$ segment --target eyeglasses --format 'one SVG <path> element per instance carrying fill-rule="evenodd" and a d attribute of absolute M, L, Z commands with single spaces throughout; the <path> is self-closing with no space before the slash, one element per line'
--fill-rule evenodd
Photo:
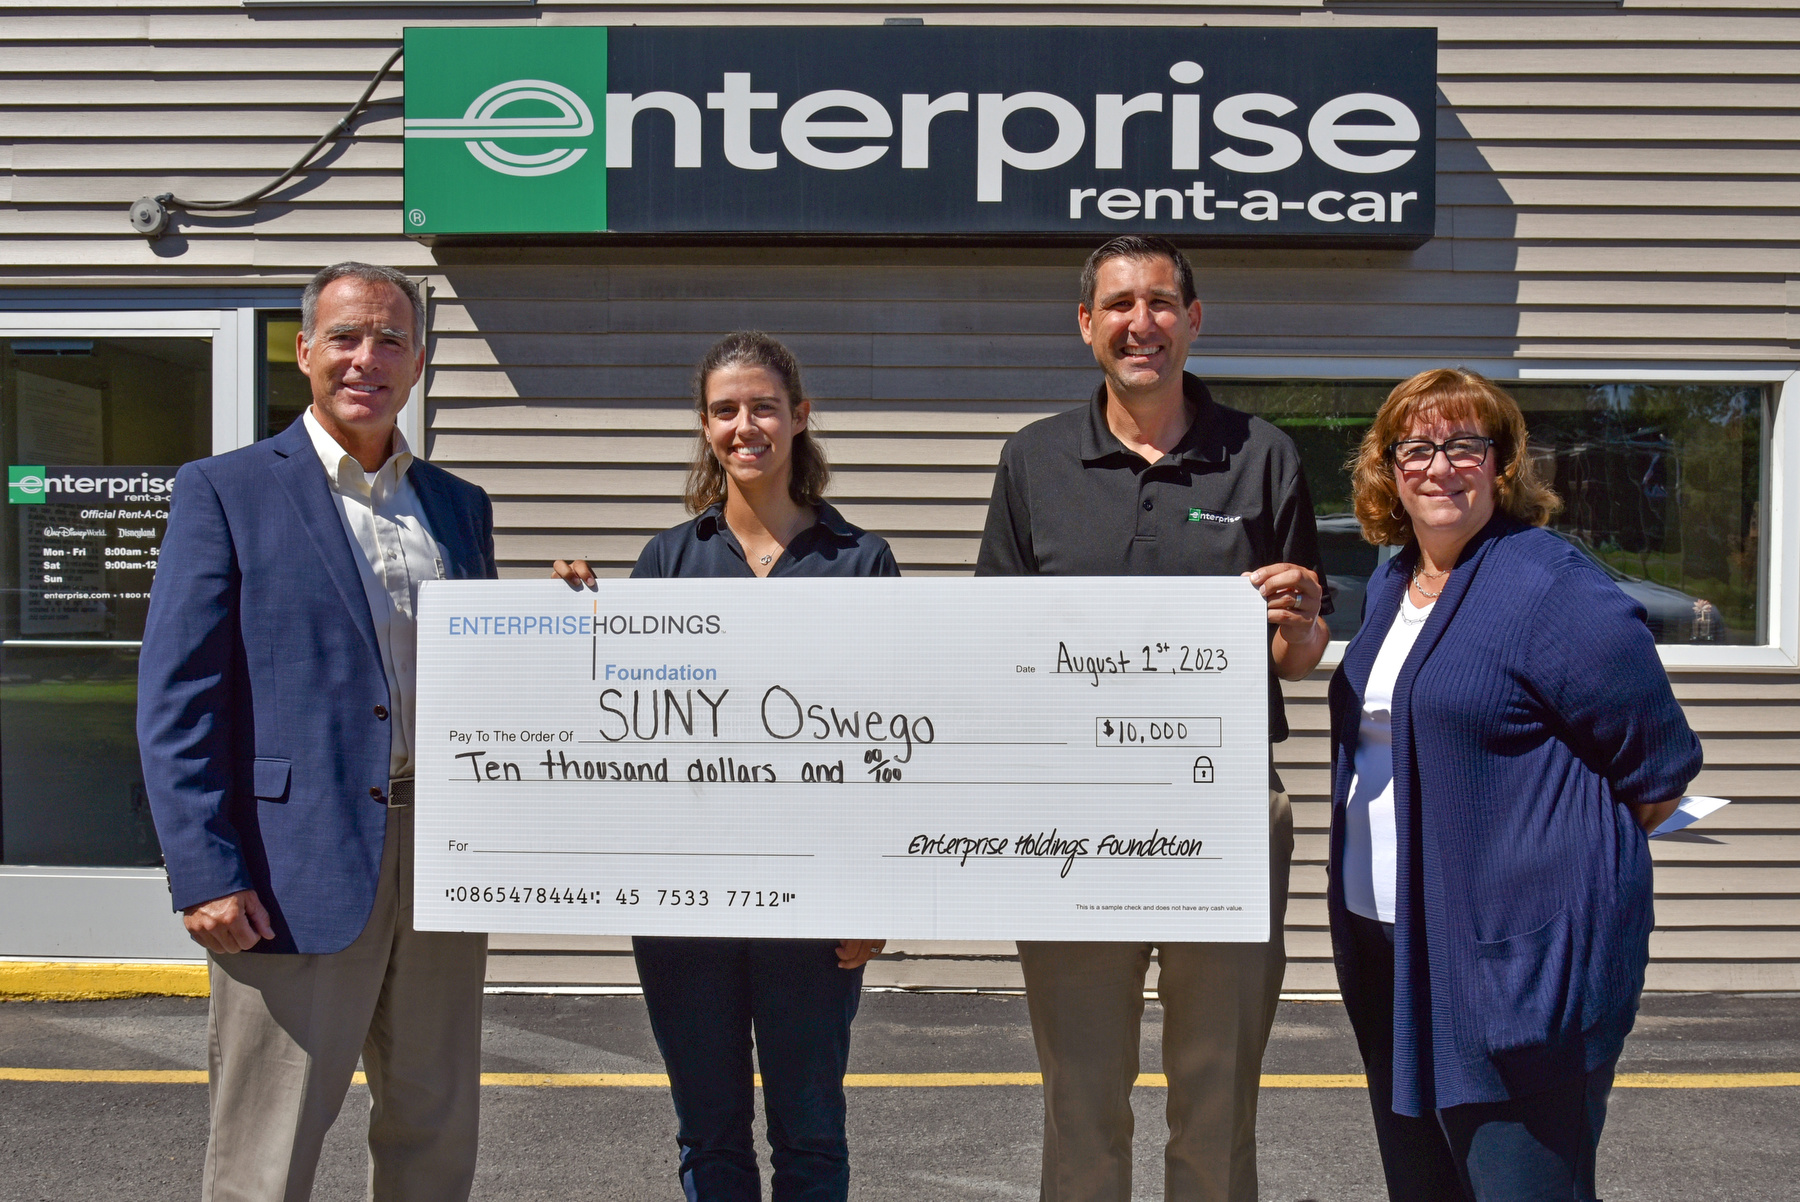
<path fill-rule="evenodd" d="M 1460 436 L 1439 443 L 1426 439 L 1406 439 L 1390 444 L 1389 452 L 1397 466 L 1405 470 L 1420 471 L 1428 469 L 1440 451 L 1452 468 L 1465 469 L 1480 467 L 1485 463 L 1495 439 L 1479 436 Z"/>

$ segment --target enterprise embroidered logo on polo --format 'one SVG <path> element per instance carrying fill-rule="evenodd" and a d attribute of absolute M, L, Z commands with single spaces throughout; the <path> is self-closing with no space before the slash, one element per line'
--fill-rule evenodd
<path fill-rule="evenodd" d="M 1241 516 L 1209 512 L 1201 508 L 1194 507 L 1188 510 L 1187 522 L 1208 522 L 1220 524 L 1232 524 L 1241 522 Z"/>

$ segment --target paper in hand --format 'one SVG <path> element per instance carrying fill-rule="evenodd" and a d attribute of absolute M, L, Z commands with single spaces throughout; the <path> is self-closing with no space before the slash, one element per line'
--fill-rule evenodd
<path fill-rule="evenodd" d="M 1703 796 L 1686 796 L 1680 800 L 1677 810 L 1667 819 L 1651 832 L 1649 837 L 1654 838 L 1673 833 L 1696 823 L 1730 803 L 1728 799 Z"/>

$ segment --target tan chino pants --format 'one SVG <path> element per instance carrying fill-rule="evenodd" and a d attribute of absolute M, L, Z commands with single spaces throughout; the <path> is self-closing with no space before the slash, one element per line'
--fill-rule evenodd
<path fill-rule="evenodd" d="M 1040 1197 L 1045 1202 L 1130 1202 L 1134 1121 L 1129 1096 L 1139 1072 L 1139 1029 L 1144 1007 L 1143 989 L 1153 949 L 1160 960 L 1158 995 L 1164 1009 L 1163 1062 L 1168 1081 L 1165 1198 L 1170 1202 L 1254 1202 L 1257 1197 L 1255 1126 L 1262 1057 L 1273 1022 L 1285 967 L 1284 922 L 1293 839 L 1292 815 L 1287 794 L 1271 790 L 1271 940 L 1268 944 L 1019 942 L 1019 948 L 1045 1093 L 1045 1129 Z"/>
<path fill-rule="evenodd" d="M 360 1053 L 371 1089 L 369 1198 L 383 1202 L 458 1202 L 469 1197 L 477 1151 L 482 993 L 486 950 L 486 935 L 419 932 L 412 930 L 413 809 L 390 808 L 379 883 L 369 923 L 358 939 L 342 952 L 321 955 L 239 954 L 211 957 L 209 1035 L 211 1126 L 203 1179 L 202 1202 L 302 1202 L 309 1198 L 324 1136 L 341 1108 Z"/>

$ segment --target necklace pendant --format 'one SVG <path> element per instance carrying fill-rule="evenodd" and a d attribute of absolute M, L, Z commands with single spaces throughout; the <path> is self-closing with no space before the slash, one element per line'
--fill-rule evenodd
<path fill-rule="evenodd" d="M 765 554 L 760 557 L 758 562 L 762 565 L 767 565 L 771 563 L 773 557 L 772 554 Z"/>

